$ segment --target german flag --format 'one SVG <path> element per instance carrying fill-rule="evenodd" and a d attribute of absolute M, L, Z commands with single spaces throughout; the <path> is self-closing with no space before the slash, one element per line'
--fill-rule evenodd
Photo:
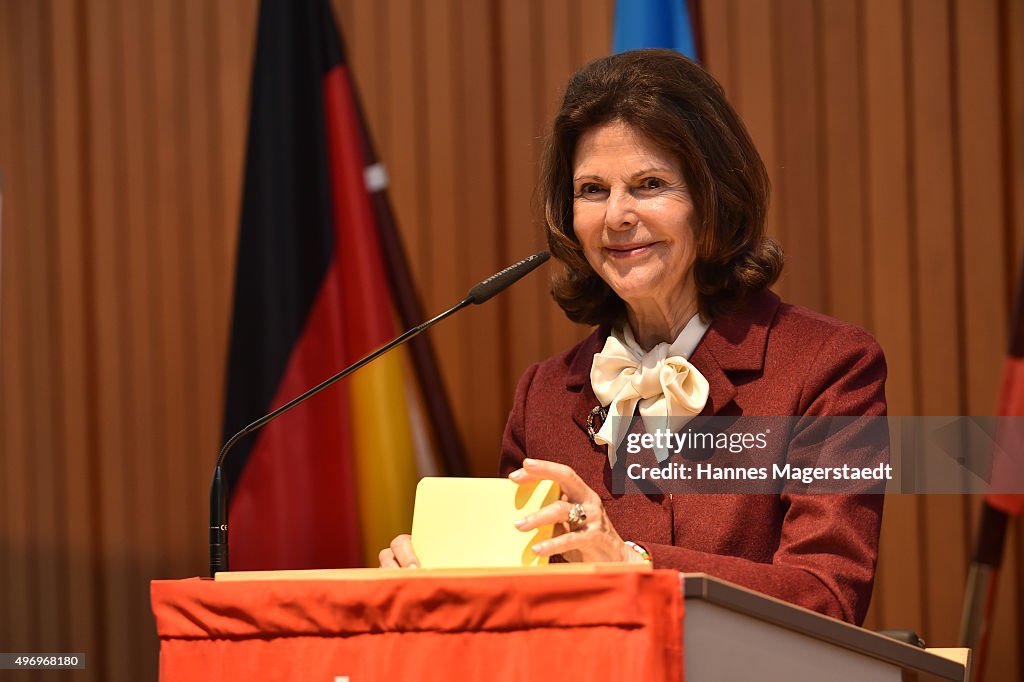
<path fill-rule="evenodd" d="M 328 0 L 264 0 L 261 5 L 253 80 L 224 427 L 225 438 L 395 337 L 397 314 L 405 325 L 422 319 L 391 217 L 385 192 L 386 176 L 374 157 Z M 418 337 L 412 363 L 403 350 L 387 354 L 343 382 L 281 416 L 235 448 L 223 466 L 230 494 L 230 553 L 232 570 L 344 567 L 375 564 L 376 553 L 397 533 L 409 530 L 415 484 L 432 459 L 416 445 L 431 441 L 430 435 L 416 433 L 415 424 L 430 423 L 452 474 L 463 473 L 462 457 L 426 337 Z M 436 392 L 420 398 L 412 370 Z M 421 403 L 431 411 L 430 420 L 415 418 Z"/>

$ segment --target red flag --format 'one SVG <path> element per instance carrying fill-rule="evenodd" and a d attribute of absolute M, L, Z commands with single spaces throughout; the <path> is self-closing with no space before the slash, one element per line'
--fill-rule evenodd
<path fill-rule="evenodd" d="M 1024 474 L 1024 270 L 1018 278 L 1018 286 L 1010 322 L 1008 352 L 1003 364 L 1002 381 L 997 410 L 997 415 L 1015 418 L 1000 420 L 991 476 L 991 489 L 985 500 L 989 505 L 1005 513 L 1016 515 L 1024 514 Z"/>
<path fill-rule="evenodd" d="M 1018 493 L 1024 490 L 1024 405 L 1024 324 L 1019 301 L 1015 311 L 1009 354 L 1003 364 L 1002 382 L 998 406 L 998 415 L 1015 418 L 1003 420 L 998 431 L 996 452 L 994 453 L 991 480 L 991 490 L 986 497 L 986 503 L 1008 514 L 1017 515 L 1024 514 L 1024 495 Z"/>

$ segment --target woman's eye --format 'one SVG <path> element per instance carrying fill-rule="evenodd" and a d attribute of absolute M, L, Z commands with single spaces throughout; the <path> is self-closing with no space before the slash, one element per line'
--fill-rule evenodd
<path fill-rule="evenodd" d="M 601 186 L 596 183 L 586 183 L 580 186 L 579 194 L 582 196 L 594 195 L 601 192 L 602 190 Z"/>
<path fill-rule="evenodd" d="M 661 179 L 657 178 L 647 178 L 642 181 L 642 185 L 644 189 L 659 189 L 665 186 L 665 183 Z"/>

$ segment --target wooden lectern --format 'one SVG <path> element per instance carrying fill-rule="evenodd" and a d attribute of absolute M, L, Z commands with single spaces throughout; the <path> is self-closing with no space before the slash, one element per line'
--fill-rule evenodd
<path fill-rule="evenodd" d="M 967 680 L 967 660 L 955 661 L 704 575 L 610 565 L 561 564 L 531 569 L 457 570 L 389 570 L 371 569 L 218 574 L 218 578 L 152 582 L 152 604 L 160 640 L 160 679 L 164 682 L 294 680 L 361 682 L 372 680 L 630 680 L 856 680 Z"/>

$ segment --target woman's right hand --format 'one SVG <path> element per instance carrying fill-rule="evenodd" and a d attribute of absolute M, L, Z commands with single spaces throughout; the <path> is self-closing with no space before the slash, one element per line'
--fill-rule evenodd
<path fill-rule="evenodd" d="M 381 568 L 417 568 L 419 565 L 419 561 L 413 549 L 411 541 L 411 536 L 407 534 L 403 534 L 396 537 L 391 543 L 389 547 L 384 549 L 379 552 L 379 560 Z"/>

